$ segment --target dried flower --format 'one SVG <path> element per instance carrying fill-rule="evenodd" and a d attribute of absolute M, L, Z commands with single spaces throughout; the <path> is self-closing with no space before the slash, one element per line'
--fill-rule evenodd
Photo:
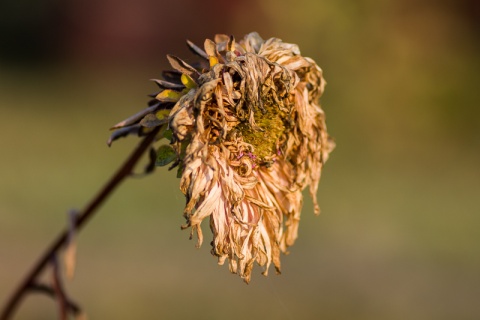
<path fill-rule="evenodd" d="M 113 127 L 115 131 L 109 142 L 131 133 L 144 134 L 160 126 L 158 138 L 167 138 L 171 144 L 164 144 L 157 150 L 156 165 L 173 163 L 170 168 L 178 167 L 178 175 L 181 179 L 180 188 L 187 198 L 184 213 L 186 223 L 182 228 L 191 228 L 191 236 L 197 233 L 199 247 L 203 240 L 201 222 L 210 216 L 210 227 L 213 233 L 212 252 L 221 264 L 228 260 L 230 271 L 239 274 L 248 284 L 255 261 L 263 267 L 266 276 L 271 262 L 280 273 L 280 254 L 296 241 L 302 205 L 302 190 L 308 186 L 317 215 L 320 211 L 315 198 L 322 168 L 334 146 L 326 130 L 324 111 L 317 104 L 325 85 L 321 70 L 312 59 L 301 56 L 297 45 L 285 43 L 275 37 L 264 41 L 257 33 L 251 33 L 237 43 L 232 36 L 216 35 L 215 41 L 205 40 L 204 50 L 187 41 L 192 51 L 204 59 L 193 67 L 175 56 L 167 56 L 174 70 L 162 73 L 164 80 L 155 80 L 161 90 L 146 109 Z"/>

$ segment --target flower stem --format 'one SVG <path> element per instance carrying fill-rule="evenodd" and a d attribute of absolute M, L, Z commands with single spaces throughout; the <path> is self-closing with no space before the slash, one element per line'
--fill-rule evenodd
<path fill-rule="evenodd" d="M 74 225 L 74 230 L 80 230 L 93 215 L 100 206 L 122 181 L 130 175 L 133 169 L 140 159 L 142 155 L 146 152 L 154 140 L 159 128 L 157 128 L 146 136 L 140 143 L 123 164 L 104 186 L 93 198 L 89 204 L 79 214 Z M 4 307 L 0 316 L 0 320 L 6 320 L 10 319 L 19 304 L 25 295 L 32 287 L 35 283 L 35 281 L 40 274 L 50 262 L 52 257 L 68 242 L 70 229 L 68 229 L 62 231 L 40 257 L 29 272 L 20 283 L 16 290 L 11 295 Z"/>

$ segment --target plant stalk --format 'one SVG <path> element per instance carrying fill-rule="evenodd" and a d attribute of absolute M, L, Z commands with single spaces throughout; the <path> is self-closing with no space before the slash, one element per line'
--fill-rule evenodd
<path fill-rule="evenodd" d="M 153 142 L 159 129 L 157 128 L 143 139 L 123 164 L 100 191 L 96 194 L 89 204 L 79 213 L 78 217 L 75 221 L 74 228 L 76 231 L 80 230 L 93 215 L 100 206 L 116 188 L 121 182 L 131 174 L 133 169 L 142 156 Z M 59 234 L 56 238 L 40 257 L 20 283 L 15 291 L 11 295 L 4 306 L 0 316 L 0 320 L 6 320 L 10 319 L 23 298 L 35 282 L 36 279 L 50 262 L 52 257 L 68 242 L 70 230 L 67 228 Z"/>

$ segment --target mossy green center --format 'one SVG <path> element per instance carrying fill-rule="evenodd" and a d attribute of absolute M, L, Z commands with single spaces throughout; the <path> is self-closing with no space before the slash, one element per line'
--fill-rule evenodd
<path fill-rule="evenodd" d="M 254 118 L 257 125 L 261 130 L 255 130 L 248 122 L 242 123 L 236 128 L 241 132 L 244 142 L 251 144 L 254 148 L 254 153 L 260 163 L 271 161 L 272 155 L 276 154 L 280 137 L 284 134 L 286 128 L 284 122 L 284 116 L 277 106 L 270 104 L 264 106 L 265 112 L 257 109 L 254 113 Z"/>

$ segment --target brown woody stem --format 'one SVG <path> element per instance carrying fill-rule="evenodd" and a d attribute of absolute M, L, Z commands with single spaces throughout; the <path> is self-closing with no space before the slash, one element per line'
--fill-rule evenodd
<path fill-rule="evenodd" d="M 141 157 L 153 142 L 158 131 L 158 127 L 146 136 L 123 164 L 107 183 L 95 196 L 87 206 L 79 214 L 74 226 L 75 230 L 80 230 L 93 215 L 100 206 L 122 181 L 131 174 L 133 169 Z M 69 234 L 70 230 L 68 228 L 62 231 L 52 243 L 44 252 L 33 266 L 30 272 L 26 275 L 17 288 L 11 295 L 4 307 L 0 316 L 0 320 L 9 320 L 22 299 L 36 281 L 37 278 L 51 260 L 51 257 L 55 255 L 67 242 L 69 238 Z"/>

